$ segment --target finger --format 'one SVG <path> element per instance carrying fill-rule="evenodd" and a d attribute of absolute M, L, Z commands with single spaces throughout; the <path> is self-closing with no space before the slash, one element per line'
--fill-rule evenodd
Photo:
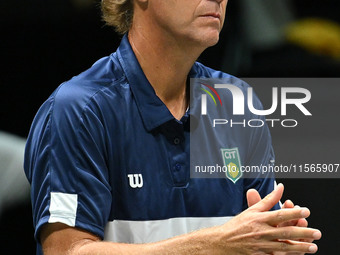
<path fill-rule="evenodd" d="M 279 224 L 278 227 L 290 226 L 307 227 L 308 225 L 308 221 L 306 219 L 302 218 L 301 219 L 295 220 L 290 221 Z M 286 201 L 283 208 L 288 208 L 288 207 L 285 206 L 287 201 Z M 300 208 L 299 206 L 295 206 L 294 208 Z M 290 204 L 289 206 L 288 204 L 289 208 L 292 208 Z"/>
<path fill-rule="evenodd" d="M 283 223 L 301 219 L 301 218 L 305 218 L 309 217 L 310 213 L 309 209 L 307 208 L 293 208 L 291 209 L 282 209 L 270 212 L 265 212 L 263 215 L 264 219 L 269 225 L 274 226 L 278 226 Z"/>
<path fill-rule="evenodd" d="M 296 225 L 298 227 L 304 227 L 304 228 L 308 227 L 308 221 L 305 219 L 299 219 Z M 304 242 L 308 242 L 310 243 L 314 241 L 313 239 L 300 239 L 296 241 L 299 241 Z"/>
<path fill-rule="evenodd" d="M 260 201 L 261 201 L 261 197 L 257 190 L 253 189 L 249 189 L 251 190 L 248 190 L 246 195 L 247 197 L 248 208 L 249 207 L 250 207 L 254 205 Z"/>
<path fill-rule="evenodd" d="M 273 247 L 274 251 L 279 252 L 284 252 L 287 254 L 306 254 L 304 253 L 312 254 L 316 253 L 318 249 L 317 245 L 309 243 L 300 242 L 294 241 L 281 241 L 277 242 L 274 242 Z"/>
<path fill-rule="evenodd" d="M 291 221 L 282 223 L 278 225 L 278 227 L 291 226 L 295 226 L 297 225 L 299 220 L 293 220 Z M 294 203 L 290 200 L 286 200 L 283 205 L 282 207 L 283 209 L 294 208 Z"/>
<path fill-rule="evenodd" d="M 294 226 L 306 228 L 308 225 L 308 224 L 307 220 L 303 219 L 299 219 L 297 225 L 286 225 L 289 226 Z M 313 239 L 295 239 L 295 241 L 306 242 L 311 243 L 315 240 Z M 302 222 L 304 223 L 299 223 Z M 280 226 L 283 227 L 285 226 Z"/>
<path fill-rule="evenodd" d="M 305 255 L 305 253 L 299 252 L 275 252 L 271 254 L 275 255 Z"/>
<path fill-rule="evenodd" d="M 308 221 L 305 219 L 299 219 L 296 225 L 296 226 L 303 227 L 307 227 L 308 225 Z M 295 205 L 294 208 L 302 208 L 298 205 Z"/>
<path fill-rule="evenodd" d="M 273 228 L 268 231 L 263 235 L 266 239 L 275 240 L 297 240 L 304 239 L 319 240 L 321 237 L 321 233 L 319 230 L 310 228 L 305 228 L 290 226 L 291 227 Z"/>
<path fill-rule="evenodd" d="M 304 255 L 307 253 L 301 252 L 273 252 L 272 255 Z"/>
<path fill-rule="evenodd" d="M 274 207 L 280 200 L 282 197 L 284 188 L 283 184 L 279 184 L 273 191 L 260 201 L 248 209 L 249 210 L 253 210 L 263 212 L 268 211 Z"/>
<path fill-rule="evenodd" d="M 297 239 L 293 241 L 296 241 L 308 243 L 312 243 L 316 240 L 310 239 Z"/>
<path fill-rule="evenodd" d="M 308 227 L 308 221 L 305 219 L 299 219 L 296 225 L 298 227 L 304 227 L 304 228 Z M 300 239 L 296 241 L 299 241 L 304 242 L 308 242 L 310 243 L 314 241 L 313 239 Z"/>
<path fill-rule="evenodd" d="M 284 222 L 277 225 L 277 227 L 281 227 L 292 226 L 297 226 L 298 223 L 300 219 L 296 220 L 293 220 Z"/>
<path fill-rule="evenodd" d="M 308 225 L 308 221 L 307 220 L 303 218 L 304 219 L 299 219 L 296 225 L 296 226 L 301 227 L 307 227 Z"/>
<path fill-rule="evenodd" d="M 282 208 L 294 208 L 294 203 L 290 200 L 286 200 L 284 203 Z"/>

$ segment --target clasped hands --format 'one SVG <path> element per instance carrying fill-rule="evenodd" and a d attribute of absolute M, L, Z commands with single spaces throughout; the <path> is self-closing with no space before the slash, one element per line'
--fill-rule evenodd
<path fill-rule="evenodd" d="M 282 184 L 279 184 L 274 191 L 262 199 L 257 191 L 252 189 L 247 192 L 247 199 L 249 208 L 241 213 L 225 224 L 221 226 L 223 232 L 226 237 L 228 250 L 233 251 L 227 254 L 267 254 L 276 255 L 293 254 L 298 255 L 308 253 L 313 253 L 317 252 L 318 247 L 312 242 L 321 238 L 321 232 L 316 229 L 308 228 L 308 223 L 306 219 L 310 214 L 309 208 L 301 208 L 298 206 L 294 206 L 293 202 L 289 200 L 285 202 L 280 210 L 272 211 L 268 211 L 279 202 L 282 197 L 284 188 Z"/>

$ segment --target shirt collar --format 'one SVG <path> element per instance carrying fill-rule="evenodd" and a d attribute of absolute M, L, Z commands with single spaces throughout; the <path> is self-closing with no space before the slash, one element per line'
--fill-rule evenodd
<path fill-rule="evenodd" d="M 160 99 L 156 94 L 153 88 L 146 77 L 135 55 L 129 42 L 127 34 L 125 34 L 117 51 L 117 55 L 121 65 L 124 71 L 136 101 L 136 103 L 142 117 L 144 125 L 149 132 L 154 129 L 167 122 L 175 119 L 166 106 Z M 197 71 L 194 65 L 189 74 L 189 77 L 194 77 L 197 75 Z M 188 115 L 188 112 L 185 114 Z"/>
<path fill-rule="evenodd" d="M 165 105 L 159 98 L 156 94 L 153 88 L 146 77 L 133 51 L 128 39 L 127 35 L 124 35 L 121 43 L 117 51 L 118 58 L 127 78 L 136 101 L 137 106 L 139 110 L 143 120 L 143 122 L 147 130 L 150 131 L 170 120 L 175 119 Z"/>

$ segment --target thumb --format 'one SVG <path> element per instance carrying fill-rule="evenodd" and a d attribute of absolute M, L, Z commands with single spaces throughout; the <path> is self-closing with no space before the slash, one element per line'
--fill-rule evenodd
<path fill-rule="evenodd" d="M 249 189 L 247 192 L 246 196 L 247 198 L 248 207 L 250 207 L 254 205 L 260 201 L 261 201 L 261 197 L 257 190 L 253 189 Z"/>
<path fill-rule="evenodd" d="M 273 191 L 260 201 L 249 208 L 249 209 L 259 211 L 261 212 L 268 211 L 274 207 L 281 199 L 283 194 L 284 188 L 283 184 L 279 184 Z"/>

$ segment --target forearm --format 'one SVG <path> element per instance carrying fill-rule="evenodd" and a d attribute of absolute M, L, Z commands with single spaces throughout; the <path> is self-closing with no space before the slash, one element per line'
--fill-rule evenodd
<path fill-rule="evenodd" d="M 123 244 L 104 242 L 100 241 L 98 236 L 82 230 L 59 223 L 47 224 L 41 229 L 41 239 L 44 252 L 45 255 L 108 255 L 112 254 L 117 255 L 145 255 L 194 255 L 205 254 L 220 255 L 224 254 L 233 255 L 272 254 L 283 254 L 278 252 L 282 252 L 298 254 L 313 253 L 317 252 L 317 246 L 309 242 L 322 238 L 319 230 L 310 228 L 286 225 L 283 223 L 304 219 L 309 216 L 310 212 L 307 208 L 299 208 L 283 209 L 275 211 L 268 211 L 282 198 L 283 186 L 279 185 L 277 189 L 260 201 L 221 226 L 204 229 L 165 240 L 154 243 L 146 244 Z M 311 240 L 307 242 L 296 242 L 293 240 Z"/>
<path fill-rule="evenodd" d="M 128 244 L 97 241 L 85 241 L 75 245 L 71 252 L 67 255 L 112 255 L 110 254 L 119 255 L 132 255 L 136 254 L 141 255 L 151 255 L 155 254 L 160 255 L 183 255 L 188 254 L 192 255 L 207 254 L 218 254 L 217 244 L 219 239 L 220 239 L 218 235 L 219 231 L 216 231 L 216 228 L 209 228 L 172 238 L 154 243 L 144 244 Z"/>

